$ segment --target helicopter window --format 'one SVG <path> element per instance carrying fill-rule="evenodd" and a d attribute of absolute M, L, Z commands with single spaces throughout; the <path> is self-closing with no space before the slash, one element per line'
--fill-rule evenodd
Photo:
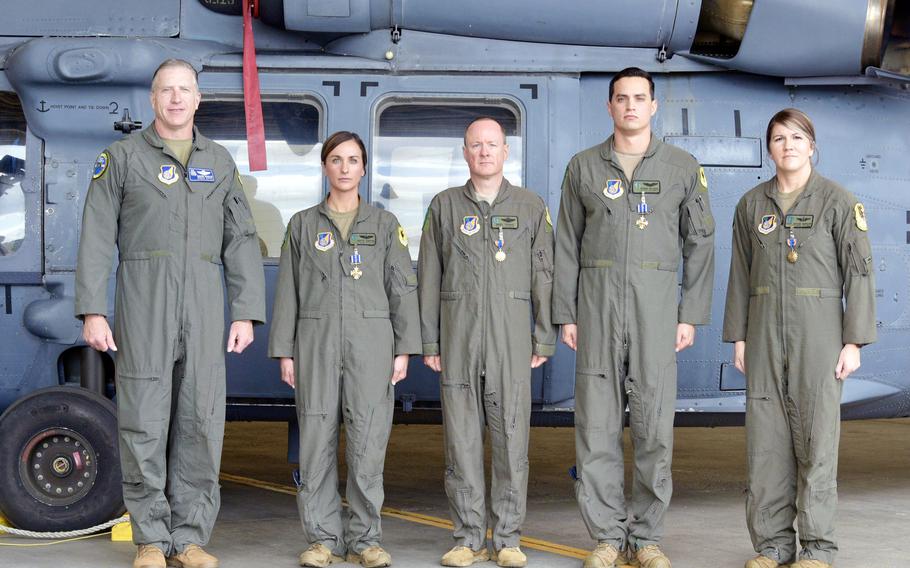
<path fill-rule="evenodd" d="M 0 257 L 12 255 L 20 248 L 25 237 L 25 200 L 21 185 L 25 172 L 26 146 L 26 121 L 20 101 L 15 93 L 7 92 L 0 92 Z"/>
<path fill-rule="evenodd" d="M 521 185 L 523 154 L 519 112 L 506 101 L 499 105 L 481 104 L 477 101 L 397 103 L 393 100 L 380 110 L 373 144 L 371 193 L 373 205 L 394 212 L 408 235 L 412 260 L 417 258 L 425 213 L 433 197 L 446 188 L 464 184 L 470 175 L 462 153 L 464 131 L 467 125 L 477 117 L 486 116 L 496 119 L 506 130 L 510 156 L 504 165 L 504 175 L 512 184 Z"/>
<path fill-rule="evenodd" d="M 249 172 L 244 108 L 242 99 L 218 99 L 207 96 L 195 115 L 195 123 L 203 134 L 225 147 L 236 162 L 246 196 L 250 204 L 260 241 L 262 256 L 268 258 L 279 257 L 286 226 L 293 214 L 318 203 L 322 198 L 322 176 L 320 160 L 321 143 L 319 142 L 320 112 L 315 103 L 263 98 L 262 105 L 264 119 L 268 170 Z"/>

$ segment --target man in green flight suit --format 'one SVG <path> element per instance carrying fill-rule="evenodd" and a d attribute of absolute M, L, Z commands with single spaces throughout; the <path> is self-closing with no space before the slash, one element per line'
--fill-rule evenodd
<path fill-rule="evenodd" d="M 704 173 L 691 155 L 662 142 L 652 134 L 650 121 L 657 109 L 651 75 L 634 67 L 621 71 L 611 80 L 607 107 L 614 123 L 614 134 L 604 142 L 573 157 L 566 170 L 557 226 L 553 321 L 562 325 L 562 340 L 576 352 L 576 494 L 585 524 L 598 545 L 584 561 L 585 568 L 611 568 L 626 554 L 631 565 L 647 568 L 670 568 L 670 563 L 658 546 L 672 491 L 671 466 L 676 387 L 676 353 L 694 344 L 695 327 L 709 322 L 714 268 L 713 225 Z M 627 404 L 634 450 L 634 479 L 628 508 L 624 498 L 623 422 Z M 683 261 L 681 296 L 677 278 L 681 256 Z"/>
<path fill-rule="evenodd" d="M 225 373 L 222 343 L 224 337 L 222 267 L 227 287 L 232 321 L 226 351 L 240 353 L 253 341 L 253 323 L 265 321 L 264 277 L 255 229 L 234 162 L 225 149 L 200 134 L 192 122 L 201 99 L 195 69 L 186 61 L 170 59 L 161 64 L 153 76 L 150 97 L 156 119 L 148 128 L 111 145 L 98 157 L 85 203 L 76 277 L 76 316 L 83 319 L 83 337 L 88 345 L 100 351 L 117 351 L 116 374 L 124 500 L 131 517 L 133 538 L 138 547 L 134 568 L 161 568 L 167 565 L 189 568 L 215 568 L 219 561 L 201 548 L 208 542 L 220 505 L 218 481 L 225 411 Z M 107 322 L 107 288 L 115 243 L 119 249 L 113 334 Z"/>
<path fill-rule="evenodd" d="M 494 559 L 500 566 L 525 566 L 528 561 L 519 548 L 520 530 L 526 511 L 531 369 L 541 366 L 555 351 L 556 334 L 550 316 L 552 281 L 552 224 L 544 201 L 533 192 L 511 185 L 503 176 L 503 165 L 509 153 L 504 129 L 491 118 L 477 118 L 465 131 L 463 154 L 470 170 L 470 180 L 463 186 L 450 188 L 433 197 L 424 225 L 418 264 L 420 310 L 424 359 L 428 366 L 440 373 L 446 460 L 445 485 L 455 529 L 455 546 L 440 559 L 444 566 L 466 566 L 489 558 L 486 543 L 486 514 L 483 463 L 484 423 L 489 427 L 492 451 L 492 477 L 491 500 Z"/>

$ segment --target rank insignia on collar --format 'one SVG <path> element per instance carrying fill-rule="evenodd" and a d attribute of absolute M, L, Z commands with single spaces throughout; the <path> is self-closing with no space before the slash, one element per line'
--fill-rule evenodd
<path fill-rule="evenodd" d="M 476 234 L 480 229 L 479 221 L 479 217 L 473 215 L 471 216 L 464 216 L 463 221 L 460 227 L 461 232 L 466 235 L 470 236 Z"/>
<path fill-rule="evenodd" d="M 865 211 L 863 203 L 856 203 L 854 207 L 854 211 L 855 221 L 856 227 L 861 231 L 868 231 L 868 225 Z"/>
<path fill-rule="evenodd" d="M 158 180 L 167 185 L 171 185 L 175 183 L 179 180 L 179 176 L 177 169 L 175 165 L 160 165 L 160 172 L 158 176 Z"/>
<path fill-rule="evenodd" d="M 332 248 L 335 244 L 332 232 L 329 231 L 325 232 L 321 232 L 317 233 L 317 239 L 314 244 L 316 249 L 324 252 Z"/>
<path fill-rule="evenodd" d="M 618 198 L 623 195 L 624 191 L 623 185 L 621 180 L 615 179 L 608 179 L 605 187 L 603 190 L 604 195 L 609 199 L 614 200 Z"/>
<path fill-rule="evenodd" d="M 777 218 L 776 214 L 771 214 L 769 215 L 764 215 L 761 219 L 761 221 L 758 226 L 758 230 L 761 234 L 765 235 L 769 234 L 775 230 L 777 226 Z"/>
<path fill-rule="evenodd" d="M 98 157 L 95 162 L 93 172 L 92 179 L 97 179 L 104 175 L 106 171 L 109 164 L 110 158 L 107 152 L 102 152 Z"/>

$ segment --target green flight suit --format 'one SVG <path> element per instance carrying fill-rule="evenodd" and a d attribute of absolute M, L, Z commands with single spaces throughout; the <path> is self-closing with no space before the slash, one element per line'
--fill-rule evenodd
<path fill-rule="evenodd" d="M 384 458 L 393 418 L 394 388 L 390 381 L 394 356 L 420 353 L 417 283 L 409 255 L 406 235 L 393 214 L 361 202 L 347 241 L 340 241 L 338 228 L 330 219 L 326 202 L 292 216 L 282 250 L 269 344 L 269 357 L 289 357 L 295 360 L 295 394 L 299 432 L 300 481 L 297 501 L 306 542 L 323 544 L 339 556 L 381 544 L 380 512 L 384 498 L 383 481 Z M 345 529 L 338 487 L 337 458 L 340 417 L 345 427 L 347 474 L 346 496 L 350 509 L 350 519 Z M 360 264 L 355 265 L 355 251 L 360 257 Z"/>
<path fill-rule="evenodd" d="M 835 368 L 844 343 L 863 345 L 876 341 L 874 278 L 864 209 L 848 191 L 813 171 L 805 189 L 784 216 L 775 197 L 776 177 L 744 194 L 735 211 L 732 253 L 723 332 L 724 342 L 744 341 L 747 382 L 746 424 L 748 463 L 747 521 L 755 551 L 786 564 L 796 555 L 795 518 L 803 550 L 800 556 L 832 564 L 837 548 L 834 538 L 834 521 L 837 497 L 836 482 L 842 382 L 835 379 Z M 788 262 L 790 232 L 795 237 L 796 262 Z"/>
<path fill-rule="evenodd" d="M 627 540 L 634 550 L 660 541 L 664 516 L 672 494 L 671 465 L 677 377 L 675 339 L 678 322 L 701 326 L 709 322 L 714 270 L 713 223 L 704 174 L 692 156 L 653 137 L 631 180 L 627 180 L 619 161 L 612 152 L 612 138 L 573 157 L 567 167 L 557 225 L 553 323 L 577 325 L 575 408 L 577 471 L 576 493 L 582 516 L 593 539 L 624 549 Z M 624 468 L 622 436 L 626 404 L 629 408 L 635 467 L 630 506 L 625 505 L 623 486 Z M 650 213 L 638 213 L 643 194 Z M 680 256 L 683 261 L 681 290 L 679 285 Z"/>
<path fill-rule="evenodd" d="M 186 169 L 166 147 L 152 125 L 111 145 L 99 158 L 85 201 L 76 277 L 76 315 L 107 314 L 107 288 L 115 243 L 119 251 L 113 333 L 118 349 L 115 364 L 124 501 L 131 516 L 134 543 L 158 545 L 166 555 L 181 551 L 187 544 L 207 544 L 221 503 L 218 483 L 225 408 L 223 268 L 232 320 L 265 321 L 264 277 L 255 228 L 234 163 L 226 150 L 194 130 L 193 148 Z"/>
<path fill-rule="evenodd" d="M 550 218 L 545 203 L 537 194 L 503 181 L 493 205 L 475 198 L 472 183 L 447 189 L 433 198 L 424 224 L 418 264 L 421 323 L 424 355 L 441 355 L 441 389 L 446 459 L 445 486 L 455 530 L 456 544 L 478 551 L 486 546 L 486 517 L 483 451 L 484 423 L 489 426 L 492 451 L 491 503 L 494 550 L 518 546 L 526 508 L 531 397 L 531 355 L 553 356 L 556 337 L 550 314 L 553 242 Z M 502 232 L 501 260 L 496 259 L 501 226 Z"/>

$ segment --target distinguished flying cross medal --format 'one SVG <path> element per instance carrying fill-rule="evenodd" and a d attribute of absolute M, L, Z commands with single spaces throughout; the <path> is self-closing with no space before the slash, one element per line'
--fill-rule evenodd
<path fill-rule="evenodd" d="M 359 268 L 362 263 L 362 258 L 360 254 L 356 245 L 355 244 L 354 250 L 350 258 L 351 263 L 353 267 L 350 273 L 351 277 L 356 280 L 359 280 L 363 274 L 362 270 Z"/>
<path fill-rule="evenodd" d="M 646 198 L 644 192 L 641 195 L 641 200 L 638 206 L 638 212 L 640 216 L 636 223 L 637 227 L 641 230 L 644 230 L 648 225 L 648 221 L 646 216 L 652 213 L 653 211 L 646 202 Z"/>
<path fill-rule="evenodd" d="M 797 240 L 791 228 L 787 241 L 787 243 L 790 248 L 790 250 L 787 255 L 787 260 L 792 264 L 797 262 L 798 258 L 798 253 L 796 249 L 797 244 Z"/>
<path fill-rule="evenodd" d="M 504 234 L 502 226 L 500 226 L 497 240 L 496 245 L 498 249 L 494 256 L 495 260 L 499 262 L 503 262 L 507 256 L 503 250 L 504 242 Z"/>

